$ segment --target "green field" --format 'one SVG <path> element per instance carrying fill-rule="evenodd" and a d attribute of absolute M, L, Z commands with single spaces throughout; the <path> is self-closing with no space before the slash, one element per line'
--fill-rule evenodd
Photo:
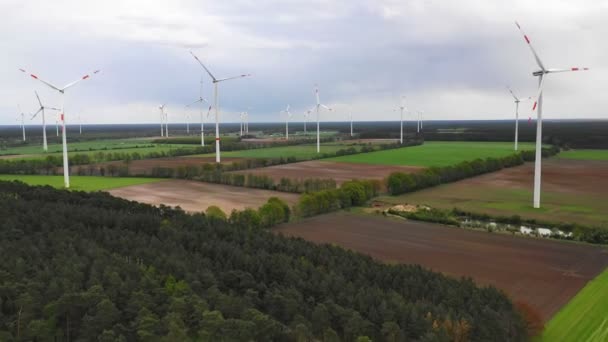
<path fill-rule="evenodd" d="M 565 306 L 547 323 L 541 341 L 580 341 L 595 342 L 608 341 L 608 270 L 606 270 L 589 283 Z"/>
<path fill-rule="evenodd" d="M 397 196 L 380 196 L 377 200 L 391 204 L 401 204 L 405 203 L 422 204 L 437 208 L 448 209 L 457 208 L 471 212 L 499 216 L 507 216 L 518 215 L 525 219 L 534 219 L 546 222 L 567 222 L 598 226 L 608 226 L 608 201 L 606 195 L 590 194 L 583 196 L 577 195 L 573 196 L 567 192 L 542 192 L 542 206 L 539 210 L 532 207 L 532 189 L 512 188 L 504 188 L 497 185 L 477 184 L 470 183 L 465 180 Z"/>
<path fill-rule="evenodd" d="M 68 141 L 68 145 L 69 151 L 86 151 L 93 150 L 133 148 L 147 146 L 151 144 L 151 139 L 110 139 L 108 140 L 95 140 L 79 142 L 72 142 Z M 42 148 L 42 142 L 37 143 L 30 143 L 24 146 L 11 147 L 6 149 L 0 149 L 0 155 L 14 155 L 37 154 L 43 153 Z M 62 153 L 62 145 L 58 137 L 54 139 L 49 138 L 48 153 Z"/>
<path fill-rule="evenodd" d="M 198 146 L 187 144 L 153 144 L 151 147 L 149 143 L 141 143 L 138 145 L 134 143 L 132 147 L 123 146 L 110 148 L 108 147 L 107 149 L 102 147 L 96 150 L 94 149 L 90 150 L 81 148 L 77 149 L 68 143 L 68 151 L 69 155 L 80 154 L 88 155 L 92 157 L 97 153 L 132 153 L 136 152 L 143 154 L 154 152 L 167 152 L 179 148 L 193 149 Z M 43 159 L 47 156 L 51 155 L 52 156 L 61 157 L 62 153 L 60 148 L 59 152 L 39 153 L 40 151 L 30 154 L 22 154 L 6 156 L 4 157 L 11 160 L 26 160 Z M 28 149 L 31 147 L 23 147 L 23 149 Z"/>
<path fill-rule="evenodd" d="M 248 158 L 270 158 L 268 159 L 294 157 L 299 160 L 308 160 L 318 155 L 316 148 L 316 144 L 306 144 L 304 145 L 300 145 L 286 146 L 267 148 L 254 149 L 222 152 L 221 156 L 225 157 Z M 342 143 L 328 143 L 324 144 L 321 144 L 320 153 L 334 153 L 341 149 L 345 149 L 349 147 L 348 144 Z M 213 154 L 193 155 L 193 157 L 210 157 L 215 155 L 214 152 Z M 352 146 L 359 150 L 362 146 Z"/>
<path fill-rule="evenodd" d="M 608 150 L 604 149 L 605 150 L 573 150 L 565 151 L 560 153 L 559 158 L 569 159 L 586 160 L 595 160 L 608 161 Z"/>
<path fill-rule="evenodd" d="M 91 191 L 105 190 L 127 186 L 162 181 L 165 179 L 152 178 L 120 177 L 79 176 L 70 176 L 70 190 Z M 28 175 L 0 175 L 0 181 L 8 181 L 17 180 L 32 185 L 49 185 L 56 188 L 63 188 L 63 176 L 50 176 Z"/>
<path fill-rule="evenodd" d="M 403 165 L 429 167 L 434 166 L 446 166 L 456 164 L 460 162 L 473 160 L 478 158 L 497 157 L 503 157 L 514 153 L 513 148 L 513 144 L 509 142 L 425 142 L 423 145 L 383 151 L 338 157 L 329 159 L 333 161 L 342 162 L 389 165 Z M 520 143 L 520 149 L 525 150 L 530 150 L 534 148 L 533 143 Z"/>

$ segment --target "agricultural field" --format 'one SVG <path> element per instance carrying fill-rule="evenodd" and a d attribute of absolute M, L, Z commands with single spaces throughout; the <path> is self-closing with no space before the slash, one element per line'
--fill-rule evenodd
<path fill-rule="evenodd" d="M 399 196 L 382 196 L 377 200 L 391 204 L 410 203 L 427 205 L 438 208 L 451 209 L 455 207 L 472 212 L 506 216 L 518 215 L 524 218 L 541 220 L 551 222 L 573 222 L 590 225 L 608 227 L 608 166 L 608 162 L 596 161 L 573 160 L 560 158 L 552 158 L 543 160 L 541 209 L 532 208 L 534 163 L 530 163 L 492 173 Z"/>
<path fill-rule="evenodd" d="M 70 176 L 70 190 L 87 191 L 95 191 L 106 190 L 128 186 L 159 182 L 164 181 L 164 179 L 152 178 L 139 178 L 117 177 L 83 176 Z M 57 188 L 63 188 L 64 184 L 64 180 L 63 176 L 16 175 L 0 175 L 0 181 L 10 181 L 17 180 L 32 185 L 48 185 Z"/>
<path fill-rule="evenodd" d="M 388 263 L 418 264 L 455 277 L 472 277 L 478 284 L 495 286 L 503 290 L 515 300 L 529 303 L 547 321 L 582 288 L 608 266 L 608 253 L 604 247 L 505 235 L 458 229 L 435 224 L 362 214 L 355 214 L 342 212 L 307 219 L 277 227 L 274 232 L 284 235 L 303 238 L 312 242 L 332 244 L 366 254 Z"/>
<path fill-rule="evenodd" d="M 596 150 L 586 150 L 571 150 L 562 152 L 559 154 L 559 158 L 579 160 L 589 160 L 608 161 L 608 150 L 594 149 Z"/>
<path fill-rule="evenodd" d="M 403 165 L 424 167 L 453 165 L 464 161 L 468 161 L 480 158 L 495 157 L 495 158 L 508 156 L 514 153 L 513 144 L 509 142 L 449 142 L 427 141 L 422 145 L 382 151 L 337 157 L 328 160 L 339 162 L 385 165 Z M 521 150 L 530 150 L 534 148 L 533 143 L 523 143 L 519 145 Z"/>
<path fill-rule="evenodd" d="M 608 340 L 608 269 L 589 282 L 580 292 L 547 323 L 545 330 L 540 341 L 581 341 L 598 342 Z"/>
<path fill-rule="evenodd" d="M 263 175 L 271 177 L 275 181 L 280 181 L 281 178 L 300 179 L 334 179 L 338 185 L 353 179 L 370 179 L 381 180 L 385 178 L 392 172 L 414 172 L 423 169 L 419 167 L 403 166 L 387 166 L 381 165 L 361 164 L 354 166 L 350 163 L 328 161 L 322 160 L 306 161 L 240 171 L 235 171 L 235 173 L 248 174 Z"/>
<path fill-rule="evenodd" d="M 97 150 L 88 150 L 83 149 L 77 151 L 72 149 L 72 145 L 68 144 L 68 152 L 70 155 L 79 154 L 88 155 L 89 157 L 93 157 L 98 153 L 138 153 L 143 154 L 155 152 L 167 152 L 176 149 L 194 149 L 195 145 L 181 144 L 151 144 L 148 143 L 144 144 L 133 144 L 140 147 L 134 147 L 106 148 L 108 149 L 101 148 Z M 0 159 L 4 158 L 14 160 L 25 160 L 44 159 L 46 156 L 51 155 L 57 157 L 61 157 L 63 152 L 50 152 L 48 153 L 20 154 L 14 155 L 0 155 Z"/>
<path fill-rule="evenodd" d="M 151 139 L 110 139 L 108 140 L 95 140 L 79 142 L 68 142 L 69 151 L 74 152 L 80 151 L 121 149 L 142 147 L 151 145 Z M 37 143 L 29 143 L 28 145 L 22 146 L 12 147 L 4 149 L 0 149 L 0 155 L 18 155 L 43 154 L 41 141 Z M 48 149 L 48 153 L 62 153 L 62 146 L 61 142 L 51 143 L 53 140 L 49 139 Z"/>
<path fill-rule="evenodd" d="M 112 195 L 148 204 L 157 205 L 179 206 L 184 210 L 190 212 L 199 212 L 204 211 L 210 206 L 215 205 L 228 214 L 234 209 L 239 210 L 250 208 L 256 209 L 264 204 L 271 197 L 277 197 L 285 201 L 291 206 L 297 202 L 299 196 L 295 194 L 248 188 L 183 180 L 167 180 L 169 181 L 155 183 L 131 186 L 109 191 Z"/>
<path fill-rule="evenodd" d="M 308 160 L 317 157 L 319 154 L 316 149 L 316 144 L 305 144 L 301 145 L 284 146 L 267 148 L 232 151 L 222 152 L 221 157 L 244 158 L 267 158 L 269 159 L 294 157 L 298 160 Z M 321 144 L 320 154 L 327 153 L 334 153 L 341 149 L 345 149 L 351 146 L 359 150 L 362 146 L 358 145 L 350 144 L 343 142 L 339 142 L 335 143 L 327 143 Z M 216 155 L 213 153 L 212 154 L 194 155 L 192 157 L 210 157 Z"/>
<path fill-rule="evenodd" d="M 153 170 L 158 167 L 175 169 L 181 166 L 187 167 L 188 166 L 201 166 L 207 163 L 215 163 L 215 156 L 204 157 L 180 156 L 178 157 L 154 158 L 136 160 L 132 160 L 129 164 L 129 174 L 134 175 L 151 175 Z M 125 165 L 123 161 L 113 161 L 94 164 L 94 168 L 105 167 L 106 169 L 111 165 L 120 166 Z M 222 164 L 228 164 L 237 161 L 242 160 L 242 158 L 236 158 L 229 157 L 225 158 L 222 158 Z M 76 172 L 79 166 L 71 166 L 72 172 Z M 87 167 L 82 166 L 86 171 Z"/>

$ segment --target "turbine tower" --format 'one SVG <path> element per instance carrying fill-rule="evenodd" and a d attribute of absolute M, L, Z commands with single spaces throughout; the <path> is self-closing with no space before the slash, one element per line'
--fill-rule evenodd
<path fill-rule="evenodd" d="M 305 112 L 304 115 L 304 134 L 306 137 L 307 133 L 307 125 L 308 119 L 312 111 L 313 110 L 307 110 L 306 114 Z"/>
<path fill-rule="evenodd" d="M 41 82 L 60 93 L 62 98 L 62 103 L 60 113 L 60 117 L 62 124 L 63 165 L 64 180 L 64 184 L 65 188 L 69 188 L 70 184 L 69 179 L 69 166 L 68 162 L 67 141 L 66 127 L 64 106 L 65 100 L 65 91 L 80 82 L 91 77 L 88 73 L 79 79 L 68 84 L 62 87 L 59 87 L 41 79 L 37 76 L 33 74 L 29 76 Z M 93 74 L 99 73 L 99 70 L 95 70 Z M 19 69 L 24 73 L 27 72 L 23 69 Z"/>
<path fill-rule="evenodd" d="M 290 109 L 290 105 L 288 104 L 285 110 L 281 111 L 281 115 L 282 114 L 284 113 L 286 116 L 286 122 L 285 120 L 286 128 L 286 140 L 290 139 L 289 138 L 289 128 L 288 123 L 289 125 L 289 120 L 291 117 Z"/>
<path fill-rule="evenodd" d="M 542 114 L 543 92 L 543 87 L 545 79 L 548 74 L 553 73 L 576 71 L 585 71 L 589 69 L 587 68 L 572 67 L 567 69 L 556 69 L 546 68 L 537 54 L 528 37 L 524 32 L 519 23 L 515 22 L 516 25 L 522 34 L 534 57 L 537 64 L 540 69 L 532 73 L 533 76 L 538 77 L 538 92 L 531 111 L 537 110 L 537 121 L 536 144 L 534 179 L 534 185 L 533 208 L 540 208 L 541 184 L 542 132 Z"/>
<path fill-rule="evenodd" d="M 18 109 L 20 113 L 19 115 L 21 118 L 22 137 L 24 143 L 26 141 L 26 137 L 24 121 L 24 115 L 25 115 L 21 109 L 20 105 L 18 105 Z"/>
<path fill-rule="evenodd" d="M 531 100 L 531 97 L 530 97 L 523 99 L 518 98 L 515 94 L 510 87 L 506 87 L 511 94 L 514 99 L 515 105 L 515 129 L 514 146 L 514 150 L 517 151 L 518 149 L 518 136 L 519 116 L 518 112 L 519 104 L 520 102 L 524 101 Z"/>
<path fill-rule="evenodd" d="M 400 144 L 403 144 L 403 117 L 404 111 L 407 111 L 407 108 L 405 106 L 405 96 L 401 96 L 401 100 L 399 108 L 400 112 Z"/>
<path fill-rule="evenodd" d="M 353 117 L 352 112 L 349 112 L 350 128 L 350 136 L 352 139 L 353 135 Z"/>
<path fill-rule="evenodd" d="M 201 146 L 205 146 L 204 135 L 204 117 L 203 115 L 204 103 L 210 104 L 209 103 L 204 97 L 203 99 L 203 79 L 201 75 L 199 98 L 195 101 L 187 105 L 186 107 L 188 107 L 192 106 L 192 105 L 200 102 L 201 104 L 200 112 L 201 132 Z M 210 112 L 211 106 L 209 106 L 209 110 L 208 109 L 207 117 L 209 116 L 209 112 Z"/>
<path fill-rule="evenodd" d="M 161 137 L 164 137 L 164 112 L 165 104 L 162 104 L 158 107 L 160 111 L 160 127 Z"/>
<path fill-rule="evenodd" d="M 325 105 L 320 103 L 319 91 L 318 86 L 315 86 L 316 106 L 315 105 L 316 109 L 317 129 L 317 153 L 320 153 L 320 108 L 322 107 L 330 111 L 332 111 L 333 110 L 329 107 Z"/>
<path fill-rule="evenodd" d="M 47 141 L 46 128 L 45 109 L 60 111 L 60 109 L 52 107 L 45 107 L 42 103 L 39 96 L 35 90 L 35 94 L 37 99 L 40 106 L 37 112 L 36 112 L 32 115 L 31 119 L 34 119 L 40 112 L 41 114 L 42 121 L 43 135 L 43 151 L 46 152 L 48 151 L 48 145 Z"/>
<path fill-rule="evenodd" d="M 216 127 L 216 139 L 216 163 L 220 163 L 220 146 L 219 123 L 219 104 L 218 102 L 219 94 L 218 83 L 229 80 L 251 76 L 250 74 L 243 74 L 236 76 L 226 78 L 218 79 L 213 75 L 194 53 L 190 51 L 191 54 L 211 78 L 214 85 L 214 104 Z"/>

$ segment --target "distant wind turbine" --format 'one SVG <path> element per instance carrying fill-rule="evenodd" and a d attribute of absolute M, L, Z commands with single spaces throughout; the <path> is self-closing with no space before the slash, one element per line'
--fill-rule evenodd
<path fill-rule="evenodd" d="M 530 97 L 522 99 L 518 98 L 515 94 L 510 87 L 506 87 L 511 94 L 514 99 L 515 105 L 515 129 L 514 146 L 514 150 L 517 151 L 518 149 L 518 136 L 519 116 L 518 110 L 519 106 L 519 103 L 523 101 L 531 100 L 532 98 Z"/>
<path fill-rule="evenodd" d="M 216 163 L 220 163 L 221 160 L 220 155 L 220 146 L 219 123 L 219 96 L 218 83 L 229 80 L 251 76 L 250 74 L 243 74 L 236 76 L 226 78 L 218 79 L 214 76 L 194 53 L 190 51 L 191 54 L 212 79 L 214 86 L 214 104 L 216 127 Z"/>
<path fill-rule="evenodd" d="M 195 101 L 187 105 L 186 107 L 189 107 L 195 104 L 200 102 L 201 106 L 200 111 L 201 135 L 201 146 L 205 146 L 204 135 L 204 121 L 203 110 L 205 105 L 203 104 L 205 103 L 209 104 L 209 102 L 204 98 L 203 97 L 203 79 L 201 75 L 199 98 Z M 209 113 L 211 109 L 210 105 L 207 114 L 207 118 L 209 115 Z"/>
<path fill-rule="evenodd" d="M 53 110 L 56 111 L 60 111 L 60 109 L 52 107 L 45 107 L 42 103 L 40 98 L 37 92 L 35 90 L 35 94 L 38 102 L 40 106 L 37 112 L 36 112 L 32 115 L 31 119 L 34 119 L 40 112 L 41 114 L 42 121 L 43 135 L 43 151 L 47 152 L 48 150 L 48 145 L 47 141 L 46 128 L 45 109 Z"/>
<path fill-rule="evenodd" d="M 540 69 L 532 73 L 533 76 L 538 77 L 539 83 L 537 96 L 532 108 L 532 111 L 537 110 L 537 122 L 536 145 L 534 179 L 534 185 L 533 208 L 540 208 L 541 175 L 542 141 L 542 113 L 543 91 L 545 76 L 551 73 L 578 71 L 585 71 L 589 69 L 587 68 L 572 67 L 567 69 L 549 69 L 545 67 L 532 45 L 528 36 L 524 32 L 518 22 L 515 22 L 516 25 L 524 37 L 524 38 L 532 53 L 537 64 Z"/>
<path fill-rule="evenodd" d="M 321 104 L 319 95 L 319 91 L 318 86 L 315 86 L 316 108 L 317 129 L 317 153 L 320 153 L 320 108 L 322 107 L 330 111 L 332 111 L 333 110 L 329 107 L 323 104 Z"/>
<path fill-rule="evenodd" d="M 69 188 L 70 185 L 69 180 L 69 166 L 68 162 L 67 141 L 66 125 L 65 116 L 64 106 L 65 96 L 65 91 L 80 82 L 89 78 L 91 78 L 89 74 L 83 76 L 79 79 L 68 84 L 62 87 L 59 87 L 41 79 L 37 76 L 33 74 L 30 74 L 31 77 L 41 82 L 60 93 L 62 98 L 61 112 L 62 132 L 63 158 L 64 187 Z M 92 74 L 97 74 L 100 70 L 95 70 Z M 23 73 L 27 73 L 24 69 L 20 69 Z"/>
<path fill-rule="evenodd" d="M 404 111 L 407 111 L 407 109 L 405 105 L 405 96 L 401 96 L 401 100 L 399 108 L 400 112 L 400 144 L 403 144 L 403 119 Z"/>
<path fill-rule="evenodd" d="M 161 104 L 158 108 L 160 112 L 160 127 L 161 137 L 164 137 L 164 112 L 165 104 Z"/>
<path fill-rule="evenodd" d="M 290 109 L 290 105 L 288 104 L 285 110 L 281 111 L 281 114 L 285 114 L 286 135 L 286 140 L 290 139 L 289 138 L 289 120 L 291 117 Z"/>
<path fill-rule="evenodd" d="M 22 138 L 25 143 L 26 139 L 25 126 L 24 121 L 24 117 L 25 115 L 21 109 L 20 105 L 18 105 L 18 109 L 20 113 L 19 115 L 21 119 L 22 137 Z"/>

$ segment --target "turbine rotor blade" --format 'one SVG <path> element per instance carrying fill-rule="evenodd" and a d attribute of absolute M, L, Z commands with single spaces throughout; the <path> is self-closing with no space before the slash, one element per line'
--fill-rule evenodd
<path fill-rule="evenodd" d="M 213 75 L 196 55 L 190 50 L 190 53 L 198 62 L 208 74 L 212 79 L 215 82 L 217 82 L 216 78 Z"/>
<path fill-rule="evenodd" d="M 43 107 L 39 107 L 41 108 L 31 116 L 30 120 L 35 118 L 43 109 Z"/>
<path fill-rule="evenodd" d="M 535 50 L 532 45 L 530 40 L 521 27 L 518 22 L 515 22 L 516 25 L 524 37 L 525 40 L 533 54 L 536 61 L 541 70 L 545 71 L 546 70 L 543 64 Z"/>
<path fill-rule="evenodd" d="M 36 90 L 35 93 L 35 94 L 39 103 L 41 108 L 44 107 Z"/>
<path fill-rule="evenodd" d="M 69 88 L 80 82 L 89 78 L 90 78 L 90 74 L 86 74 L 79 79 L 68 84 L 61 89 L 61 91 L 64 91 Z M 95 74 L 99 73 L 100 70 L 96 70 L 92 73 Z"/>
<path fill-rule="evenodd" d="M 43 80 L 34 74 L 29 74 L 31 78 L 35 79 L 54 89 L 58 91 L 63 91 L 57 87 L 49 82 Z M 22 69 L 18 69 L 23 72 L 27 74 L 26 70 Z"/>
<path fill-rule="evenodd" d="M 225 78 L 221 79 L 217 79 L 216 82 L 220 82 L 230 80 L 240 78 L 249 77 L 252 75 L 250 74 L 241 74 L 241 75 Z"/>
<path fill-rule="evenodd" d="M 519 99 L 514 93 L 510 87 L 507 87 L 508 91 L 510 92 L 512 96 L 515 100 L 515 101 L 519 101 Z"/>
<path fill-rule="evenodd" d="M 537 107 L 538 103 L 538 100 L 542 94 L 543 89 L 545 80 L 545 77 L 541 76 L 540 75 L 541 79 L 538 89 L 538 92 L 533 105 L 532 110 L 533 111 L 535 111 Z"/>
<path fill-rule="evenodd" d="M 571 67 L 573 68 L 565 69 L 548 69 L 547 72 L 550 73 L 568 72 L 579 71 L 587 71 L 590 69 L 586 67 Z"/>

